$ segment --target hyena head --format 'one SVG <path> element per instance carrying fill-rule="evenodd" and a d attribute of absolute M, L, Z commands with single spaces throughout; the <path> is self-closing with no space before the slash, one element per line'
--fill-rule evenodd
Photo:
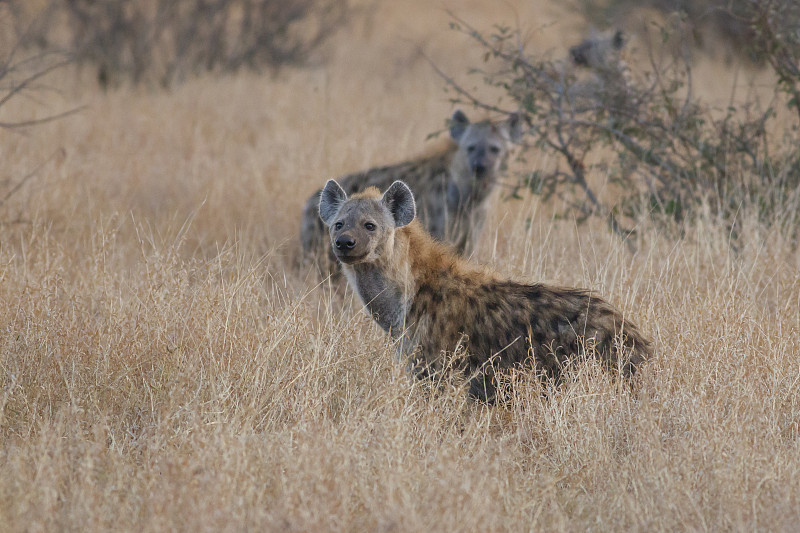
<path fill-rule="evenodd" d="M 459 145 L 453 161 L 453 178 L 457 181 L 472 181 L 489 184 L 497 179 L 501 171 L 512 143 L 517 142 L 522 135 L 521 120 L 517 114 L 511 114 L 508 119 L 500 123 L 494 123 L 487 121 L 472 123 L 462 111 L 458 110 L 450 118 L 450 133 L 453 140 Z"/>
<path fill-rule="evenodd" d="M 416 214 L 416 207 L 413 195 L 408 186 L 401 181 L 395 181 L 382 196 L 377 188 L 371 187 L 349 198 L 344 190 L 335 180 L 329 180 L 321 193 L 319 208 L 320 217 L 329 229 L 331 243 L 336 259 L 347 265 L 376 261 L 387 247 L 391 247 L 394 240 L 395 230 L 411 223 Z"/>
<path fill-rule="evenodd" d="M 620 52 L 626 44 L 626 38 L 624 34 L 621 30 L 617 30 L 613 35 L 601 38 L 595 38 L 587 39 L 569 49 L 570 56 L 574 64 L 579 67 L 583 67 L 595 70 L 600 70 L 614 66 L 621 60 L 620 56 Z"/>

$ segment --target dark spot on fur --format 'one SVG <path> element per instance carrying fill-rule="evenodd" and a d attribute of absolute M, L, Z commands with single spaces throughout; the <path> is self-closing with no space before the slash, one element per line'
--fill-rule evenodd
<path fill-rule="evenodd" d="M 532 285 L 530 286 L 523 286 L 522 292 L 525 297 L 530 300 L 539 300 L 542 296 L 542 290 L 540 285 Z"/>

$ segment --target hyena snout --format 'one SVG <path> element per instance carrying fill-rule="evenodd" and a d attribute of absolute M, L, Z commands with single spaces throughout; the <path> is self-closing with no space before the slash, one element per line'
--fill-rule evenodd
<path fill-rule="evenodd" d="M 489 167 L 482 163 L 475 163 L 472 167 L 472 171 L 474 175 L 478 178 L 485 178 L 488 173 Z"/>
<path fill-rule="evenodd" d="M 362 234 L 356 229 L 352 229 L 333 233 L 331 238 L 334 255 L 341 261 L 347 264 L 351 264 L 359 261 L 365 258 L 369 253 L 369 239 L 367 235 Z"/>
<path fill-rule="evenodd" d="M 351 250 L 355 248 L 356 244 L 355 237 L 349 234 L 345 234 L 335 237 L 334 244 L 337 250 Z"/>
<path fill-rule="evenodd" d="M 479 147 L 473 150 L 473 152 L 469 154 L 469 163 L 471 172 L 477 179 L 490 178 L 494 175 L 497 158 L 497 154 L 492 152 L 490 148 Z"/>

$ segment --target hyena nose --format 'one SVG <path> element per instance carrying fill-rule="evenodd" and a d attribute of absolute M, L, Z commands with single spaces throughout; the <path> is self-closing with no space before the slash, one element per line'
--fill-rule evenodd
<path fill-rule="evenodd" d="M 356 244 L 355 240 L 349 235 L 345 235 L 335 238 L 335 244 L 336 248 L 340 250 L 344 248 L 349 249 L 353 249 Z"/>
<path fill-rule="evenodd" d="M 474 166 L 474 171 L 477 176 L 482 176 L 486 174 L 487 170 L 487 166 L 486 166 L 482 164 L 478 164 Z"/>

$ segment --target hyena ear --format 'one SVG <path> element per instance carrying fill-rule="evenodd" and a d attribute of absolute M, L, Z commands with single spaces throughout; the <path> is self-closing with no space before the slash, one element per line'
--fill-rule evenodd
<path fill-rule="evenodd" d="M 396 227 L 402 227 L 408 225 L 416 217 L 416 206 L 412 191 L 404 182 L 397 180 L 386 191 L 382 197 L 382 201 L 387 207 L 391 213 Z"/>
<path fill-rule="evenodd" d="M 460 110 L 456 110 L 449 121 L 450 129 L 450 134 L 453 140 L 458 141 L 464 133 L 470 124 L 470 122 L 466 115 Z"/>
<path fill-rule="evenodd" d="M 627 43 L 627 38 L 622 30 L 617 30 L 612 38 L 612 47 L 617 50 L 621 50 Z"/>
<path fill-rule="evenodd" d="M 510 141 L 515 143 L 520 141 L 523 135 L 523 124 L 526 120 L 518 113 L 511 113 L 506 122 L 507 129 Z"/>
<path fill-rule="evenodd" d="M 319 215 L 327 227 L 331 225 L 342 204 L 347 200 L 347 195 L 343 188 L 334 180 L 328 180 L 321 193 L 319 204 Z"/>
<path fill-rule="evenodd" d="M 589 53 L 593 45 L 592 41 L 585 40 L 580 43 L 569 48 L 569 54 L 574 64 L 578 66 L 589 66 Z"/>

